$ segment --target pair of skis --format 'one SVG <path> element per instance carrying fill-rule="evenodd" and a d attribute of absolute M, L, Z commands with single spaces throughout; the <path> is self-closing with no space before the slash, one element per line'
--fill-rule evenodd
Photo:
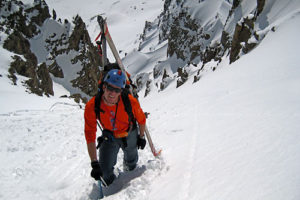
<path fill-rule="evenodd" d="M 120 57 L 115 45 L 108 30 L 107 24 L 105 19 L 103 19 L 103 17 L 99 15 L 97 19 L 99 25 L 101 30 L 100 34 L 99 34 L 95 40 L 97 44 L 98 48 L 101 58 L 102 66 L 104 66 L 107 64 L 106 43 L 107 42 L 120 68 L 125 75 L 127 80 L 129 79 L 125 70 L 125 68 Z M 145 134 L 149 145 L 151 150 L 154 157 L 158 157 L 160 155 L 162 150 L 157 151 L 155 148 L 153 143 L 148 129 L 146 125 L 145 130 Z M 105 184 L 105 182 L 98 181 L 98 183 L 100 191 L 100 199 L 104 198 L 102 187 L 102 183 Z M 100 43 L 98 40 L 101 35 Z M 132 95 L 132 91 L 130 91 L 131 93 Z"/>
<path fill-rule="evenodd" d="M 98 16 L 97 20 L 101 29 L 101 32 L 96 39 L 96 42 L 101 35 L 101 40 L 100 44 L 102 45 L 102 63 L 105 65 L 107 61 L 106 52 L 106 42 L 107 42 L 119 66 L 122 71 L 126 76 L 127 81 L 128 79 L 128 77 L 121 59 L 116 48 L 109 32 L 108 29 L 107 25 L 106 20 L 103 19 L 102 16 Z M 161 154 L 161 150 L 157 151 L 156 150 L 153 143 L 149 132 L 147 126 L 146 126 L 145 130 L 145 134 L 152 152 L 155 157 L 159 156 Z M 132 90 L 131 93 L 132 95 Z"/>

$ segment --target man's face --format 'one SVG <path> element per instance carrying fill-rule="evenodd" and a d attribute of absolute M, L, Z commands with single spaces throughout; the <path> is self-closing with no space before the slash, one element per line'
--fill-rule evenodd
<path fill-rule="evenodd" d="M 113 104 L 117 103 L 118 100 L 122 90 L 121 88 L 113 85 L 111 85 L 107 83 L 106 84 L 105 83 L 103 87 L 104 91 L 104 95 L 103 93 L 105 99 L 109 104 Z"/>

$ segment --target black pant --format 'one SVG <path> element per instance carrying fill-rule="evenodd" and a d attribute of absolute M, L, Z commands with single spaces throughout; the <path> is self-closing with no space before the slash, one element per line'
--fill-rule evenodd
<path fill-rule="evenodd" d="M 136 128 L 132 130 L 128 133 L 127 140 L 127 145 L 128 146 L 124 145 L 124 141 L 120 138 L 114 138 L 110 141 L 104 140 L 100 147 L 99 154 L 99 160 L 103 173 L 103 177 L 105 181 L 109 184 L 114 180 L 115 176 L 113 172 L 115 166 L 117 161 L 117 156 L 120 148 L 121 148 L 124 154 L 123 163 L 129 168 L 131 168 L 135 166 L 138 160 L 137 141 L 138 129 Z"/>

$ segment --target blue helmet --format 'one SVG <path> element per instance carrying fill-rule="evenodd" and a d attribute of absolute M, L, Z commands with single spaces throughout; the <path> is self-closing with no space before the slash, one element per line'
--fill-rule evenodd
<path fill-rule="evenodd" d="M 113 70 L 110 70 L 107 74 L 104 79 L 104 82 L 108 83 L 115 86 L 122 88 L 125 88 L 126 82 L 126 77 L 124 73 L 120 70 L 116 69 L 111 69 Z"/>

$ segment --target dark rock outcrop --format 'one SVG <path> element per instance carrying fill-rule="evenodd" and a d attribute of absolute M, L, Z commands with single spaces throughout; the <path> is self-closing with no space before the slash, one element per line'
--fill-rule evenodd
<path fill-rule="evenodd" d="M 57 63 L 55 59 L 54 61 L 48 68 L 49 72 L 52 74 L 53 74 L 54 77 L 60 78 L 64 78 L 64 76 L 63 72 L 61 68 Z"/>
<path fill-rule="evenodd" d="M 257 0 L 257 8 L 256 17 L 260 15 L 260 14 L 263 10 L 265 5 L 265 0 Z"/>
<path fill-rule="evenodd" d="M 178 71 L 178 76 L 176 88 L 177 88 L 184 84 L 188 79 L 188 73 L 182 68 L 178 68 L 177 73 Z"/>
<path fill-rule="evenodd" d="M 45 63 L 43 63 L 39 66 L 32 65 L 32 63 L 25 61 L 19 56 L 13 56 L 13 61 L 10 66 L 9 71 L 9 77 L 13 82 L 16 86 L 16 82 L 17 78 L 14 73 L 30 78 L 23 83 L 28 89 L 31 93 L 34 93 L 40 96 L 44 94 L 47 96 L 52 95 L 54 95 L 53 88 L 53 84 L 47 68 Z"/>
<path fill-rule="evenodd" d="M 15 73 L 30 78 L 23 83 L 27 87 L 29 92 L 42 96 L 44 93 L 46 96 L 53 95 L 53 88 L 52 81 L 45 63 L 38 66 L 38 62 L 35 54 L 31 51 L 29 39 L 40 32 L 38 27 L 42 25 L 45 20 L 50 16 L 48 12 L 48 7 L 44 1 L 35 2 L 34 6 L 29 8 L 25 8 L 21 2 L 15 0 L 11 1 L 7 1 L 3 0 L 5 1 L 1 1 L 2 9 L 11 10 L 12 4 L 15 6 L 19 6 L 19 10 L 15 12 L 11 12 L 11 14 L 6 16 L 2 16 L 5 20 L 2 21 L 1 26 L 5 31 L 8 35 L 7 39 L 4 42 L 3 47 L 9 51 L 14 53 L 18 55 L 13 56 L 13 60 L 10 65 L 8 77 L 12 80 L 15 85 L 17 84 L 17 78 Z M 25 56 L 23 57 L 27 60 L 23 60 L 19 55 Z"/>
<path fill-rule="evenodd" d="M 21 1 L 13 0 L 0 0 L 1 9 L 1 14 L 0 31 L 4 32 L 7 36 L 3 46 L 7 50 L 16 54 L 14 57 L 9 69 L 9 78 L 12 80 L 13 84 L 17 84 L 17 74 L 30 78 L 22 83 L 27 87 L 27 91 L 39 95 L 53 95 L 53 84 L 49 72 L 56 78 L 67 79 L 68 81 L 62 81 L 69 85 L 65 88 L 75 88 L 80 90 L 82 96 L 93 96 L 97 91 L 98 84 L 100 60 L 97 52 L 97 48 L 92 44 L 85 24 L 80 16 L 76 16 L 73 21 L 75 26 L 70 33 L 71 24 L 65 19 L 64 24 L 54 21 L 57 18 L 55 10 L 52 10 L 52 20 L 49 12 L 49 8 L 44 0 L 35 0 L 32 6 L 24 5 Z M 46 58 L 36 57 L 36 52 L 32 52 L 30 45 L 31 39 L 39 34 L 43 36 L 47 35 L 46 41 L 41 41 L 42 47 L 45 46 L 45 51 L 49 53 Z M 53 34 L 47 36 L 48 32 L 42 32 L 47 29 L 41 26 L 46 26 L 49 24 L 57 26 L 60 30 L 53 30 Z M 78 71 L 76 77 L 70 72 L 67 77 L 64 71 L 71 72 L 65 67 L 74 67 Z M 64 59 L 71 59 L 65 62 L 59 62 Z M 79 99 L 78 95 L 74 95 L 74 99 Z M 69 80 L 71 76 L 74 80 Z M 38 61 L 42 63 L 39 66 Z M 80 97 L 83 102 L 84 98 Z"/>
<path fill-rule="evenodd" d="M 240 25 L 239 22 L 236 26 L 232 41 L 230 56 L 230 64 L 238 59 L 239 59 L 240 52 L 241 48 L 244 54 L 248 53 L 251 50 L 256 46 L 256 43 L 248 43 L 248 41 L 251 37 L 253 34 L 258 41 L 258 37 L 256 34 L 254 30 L 254 18 L 250 18 L 246 17 L 241 23 Z M 244 46 L 241 45 L 244 44 Z"/>
<path fill-rule="evenodd" d="M 30 48 L 30 44 L 28 40 L 24 37 L 22 33 L 18 31 L 14 31 L 13 33 L 8 36 L 8 37 L 4 42 L 3 47 L 8 50 L 15 53 L 21 55 L 25 55 L 23 56 L 30 61 L 33 65 L 37 65 L 37 59 L 35 55 L 31 52 Z"/>
<path fill-rule="evenodd" d="M 69 49 L 73 49 L 81 53 L 73 59 L 72 62 L 74 64 L 80 61 L 82 66 L 82 70 L 78 74 L 78 78 L 71 81 L 73 86 L 78 88 L 86 94 L 93 97 L 97 92 L 98 84 L 98 80 L 100 76 L 100 69 L 99 71 L 100 61 L 99 56 L 97 53 L 97 49 L 91 42 L 88 32 L 87 32 L 85 24 L 79 16 L 76 16 L 74 21 L 75 27 L 73 32 L 70 37 L 69 42 Z M 81 49 L 78 48 L 81 46 Z"/>

